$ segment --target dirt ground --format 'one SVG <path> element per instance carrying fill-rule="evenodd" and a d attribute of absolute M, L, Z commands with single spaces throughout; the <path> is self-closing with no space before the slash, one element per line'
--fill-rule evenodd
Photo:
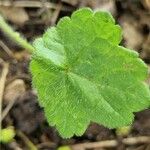
<path fill-rule="evenodd" d="M 141 141 L 143 137 L 150 137 L 150 109 L 144 110 L 135 114 L 135 119 L 131 127 L 130 131 L 126 134 L 119 135 L 115 129 L 111 130 L 100 125 L 93 123 L 87 129 L 83 136 L 79 137 L 74 136 L 70 139 L 62 139 L 54 127 L 50 127 L 46 121 L 43 112 L 38 103 L 36 91 L 31 86 L 31 75 L 29 71 L 30 54 L 8 38 L 1 30 L 0 32 L 0 71 L 1 77 L 3 69 L 8 69 L 7 77 L 5 82 L 5 86 L 2 104 L 2 128 L 13 126 L 16 132 L 16 136 L 12 142 L 5 144 L 1 144 L 1 149 L 4 150 L 54 150 L 64 145 L 72 145 L 71 149 L 82 150 L 150 150 L 150 141 Z M 17 31 L 21 33 L 28 41 L 32 42 L 37 37 L 43 34 L 44 31 L 49 27 L 55 25 L 60 18 L 67 15 L 69 16 L 76 9 L 87 6 L 95 10 L 106 10 L 111 12 L 123 29 L 123 37 L 122 44 L 127 47 L 135 50 L 139 52 L 141 58 L 150 66 L 150 0 L 75 0 L 53 0 L 49 1 L 43 0 L 7 0 L 9 1 L 0 0 L 0 12 L 11 26 Z M 124 142 L 124 138 L 134 138 L 135 142 L 131 140 L 131 144 Z M 62 150 L 69 150 L 68 147 L 59 149 Z M 150 85 L 150 77 L 146 82 Z M 111 144 L 112 140 L 119 144 Z M 104 146 L 100 146 L 100 142 L 104 142 Z M 95 146 L 93 142 L 99 142 Z M 87 142 L 87 146 L 83 145 Z M 137 137 L 139 137 L 139 143 L 137 138 Z"/>

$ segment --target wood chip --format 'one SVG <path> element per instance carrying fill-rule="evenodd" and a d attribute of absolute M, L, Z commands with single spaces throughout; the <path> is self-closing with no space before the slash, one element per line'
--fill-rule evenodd
<path fill-rule="evenodd" d="M 4 94 L 4 97 L 5 103 L 9 103 L 9 101 L 12 101 L 16 99 L 24 93 L 26 89 L 25 90 L 25 85 L 24 81 L 20 79 L 17 79 L 15 80 L 6 86 Z"/>
<path fill-rule="evenodd" d="M 29 20 L 29 17 L 27 13 L 24 9 L 25 8 L 20 8 L 8 6 L 9 7 L 4 6 L 0 6 L 0 11 L 5 18 L 6 18 L 12 22 L 18 25 L 22 25 L 27 21 Z"/>

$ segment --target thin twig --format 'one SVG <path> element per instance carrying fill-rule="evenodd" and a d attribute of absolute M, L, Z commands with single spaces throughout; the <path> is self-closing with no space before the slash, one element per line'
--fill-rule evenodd
<path fill-rule="evenodd" d="M 12 141 L 9 145 L 10 148 L 14 150 L 24 150 L 21 148 L 20 147 L 16 141 Z"/>
<path fill-rule="evenodd" d="M 19 7 L 24 7 L 31 8 L 29 7 L 34 8 L 41 8 L 43 7 L 43 3 L 39 1 L 25 0 L 26 1 L 21 0 L 23 1 L 16 1 L 12 2 L 8 1 L 0 1 L 0 6 L 5 6 L 10 7 L 8 6 Z M 49 2 L 45 2 L 44 5 L 46 8 L 55 9 L 57 8 L 57 4 Z M 66 6 L 62 6 L 61 10 L 65 11 L 69 11 L 73 10 L 71 8 Z"/>
<path fill-rule="evenodd" d="M 30 140 L 24 133 L 18 130 L 17 132 L 16 130 L 17 135 L 24 141 L 27 146 L 29 150 L 39 150 L 37 148 Z"/>
<path fill-rule="evenodd" d="M 9 56 L 9 57 L 14 58 L 14 56 L 12 52 L 2 40 L 0 40 L 0 45 L 3 49 Z"/>
<path fill-rule="evenodd" d="M 55 25 L 57 19 L 62 7 L 62 3 L 58 3 L 57 8 L 53 13 L 53 15 L 51 20 L 51 24 L 52 26 Z"/>
<path fill-rule="evenodd" d="M 8 105 L 6 107 L 2 112 L 2 114 L 0 119 L 1 123 L 2 121 L 7 115 L 14 104 L 15 103 L 15 99 L 10 101 L 9 101 Z"/>
<path fill-rule="evenodd" d="M 56 143 L 52 142 L 48 141 L 50 142 L 44 142 L 37 145 L 36 145 L 38 149 L 42 149 L 43 147 L 54 148 L 56 147 Z"/>
<path fill-rule="evenodd" d="M 107 140 L 105 141 L 95 142 L 91 143 L 87 143 L 77 144 L 70 146 L 72 150 L 84 150 L 88 149 L 103 148 L 115 147 L 119 144 L 117 140 Z M 122 141 L 123 144 L 128 145 L 134 145 L 144 143 L 150 143 L 150 136 L 139 136 L 141 137 L 136 137 L 124 138 Z"/>
<path fill-rule="evenodd" d="M 9 64 L 8 63 L 4 63 L 3 66 L 3 68 L 0 80 L 0 131 L 2 126 L 1 125 L 1 121 L 2 107 L 2 102 L 4 91 L 6 79 L 6 77 L 8 73 L 9 68 Z"/>

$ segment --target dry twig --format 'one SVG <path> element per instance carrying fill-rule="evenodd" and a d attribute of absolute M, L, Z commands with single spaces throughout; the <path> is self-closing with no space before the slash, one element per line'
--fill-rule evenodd
<path fill-rule="evenodd" d="M 24 141 L 28 148 L 28 149 L 33 150 L 39 150 L 37 148 L 30 140 L 24 133 L 18 130 L 17 133 L 18 136 Z"/>
<path fill-rule="evenodd" d="M 53 16 L 51 17 L 52 19 L 51 20 L 51 24 L 52 26 L 55 25 L 56 22 L 59 14 L 61 10 L 62 6 L 62 4 L 60 3 L 58 3 L 57 8 L 53 13 Z"/>
<path fill-rule="evenodd" d="M 6 77 L 8 73 L 9 68 L 9 64 L 7 63 L 3 63 L 3 68 L 0 80 L 0 130 L 1 128 L 1 118 L 2 114 L 1 116 L 2 110 L 2 102 L 4 91 L 6 79 Z"/>
<path fill-rule="evenodd" d="M 8 1 L 0 1 L 0 6 L 4 6 L 8 7 L 10 6 L 17 7 L 21 7 L 36 8 L 41 8 L 43 7 L 43 3 L 39 1 L 25 0 L 21 0 L 23 1 L 16 1 L 12 2 Z M 46 8 L 55 9 L 57 8 L 57 4 L 49 2 L 44 2 L 44 5 Z M 62 6 L 61 10 L 66 11 L 71 11 L 72 9 L 70 7 Z"/>
<path fill-rule="evenodd" d="M 2 120 L 6 117 L 10 110 L 13 106 L 15 102 L 15 100 L 11 100 L 11 102 L 10 100 L 7 106 L 3 111 L 1 115 L 0 121 L 2 122 Z"/>
<path fill-rule="evenodd" d="M 8 55 L 9 57 L 14 58 L 13 52 L 12 52 L 2 40 L 0 40 L 0 45 L 3 49 Z"/>
<path fill-rule="evenodd" d="M 98 142 L 88 143 L 77 144 L 70 146 L 72 150 L 84 150 L 88 149 L 103 148 L 115 147 L 119 144 L 117 140 L 108 140 L 106 141 L 102 141 Z M 128 145 L 134 145 L 144 143 L 150 143 L 150 136 L 142 136 L 138 137 L 134 137 L 124 138 L 122 141 L 123 144 Z"/>

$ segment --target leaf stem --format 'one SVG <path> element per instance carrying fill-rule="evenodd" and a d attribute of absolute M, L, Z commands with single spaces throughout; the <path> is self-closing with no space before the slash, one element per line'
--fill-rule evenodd
<path fill-rule="evenodd" d="M 30 52 L 31 53 L 35 50 L 33 46 L 29 43 L 25 39 L 21 37 L 19 33 L 14 31 L 12 28 L 13 27 L 11 27 L 5 22 L 4 18 L 0 15 L 0 28 L 8 37 L 14 41 L 19 45 Z"/>

